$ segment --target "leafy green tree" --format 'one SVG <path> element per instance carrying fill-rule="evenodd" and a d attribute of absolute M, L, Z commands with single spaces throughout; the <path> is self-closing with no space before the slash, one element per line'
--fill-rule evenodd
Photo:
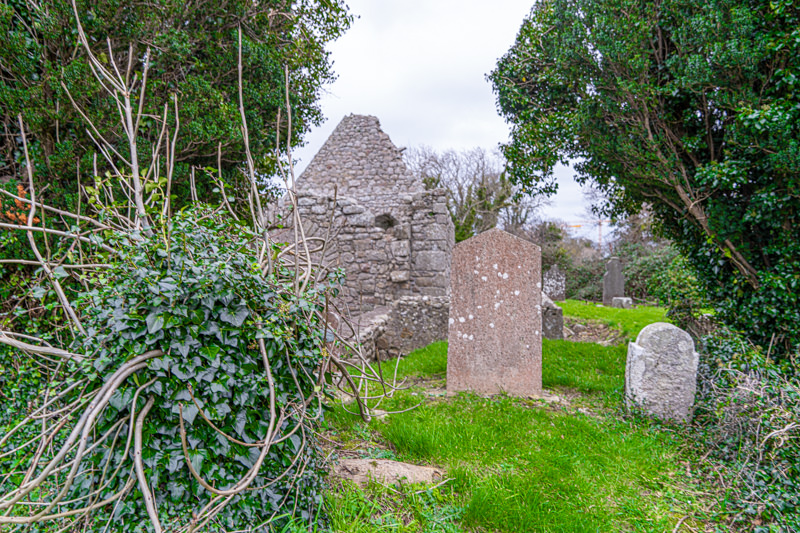
<path fill-rule="evenodd" d="M 620 218 L 636 212 L 648 202 L 665 235 L 675 241 L 695 267 L 720 317 L 759 343 L 787 350 L 800 343 L 800 179 L 800 29 L 800 10 L 796 2 L 739 0 L 543 0 L 537 3 L 521 28 L 516 42 L 491 75 L 502 115 L 513 125 L 512 139 L 504 148 L 511 179 L 533 194 L 551 194 L 556 187 L 552 171 L 557 162 L 576 161 L 579 182 L 592 182 L 609 200 L 604 214 Z"/>
<path fill-rule="evenodd" d="M 115 102 L 92 73 L 85 49 L 80 45 L 75 15 L 77 12 L 93 53 L 110 69 L 112 60 L 130 82 L 134 107 L 143 102 L 141 122 L 136 126 L 142 154 L 147 153 L 162 134 L 162 118 L 166 112 L 173 123 L 176 110 L 182 130 L 175 151 L 176 178 L 188 176 L 188 164 L 217 167 L 219 157 L 230 181 L 235 174 L 232 169 L 246 161 L 238 100 L 238 29 L 242 28 L 243 94 L 254 162 L 260 172 L 273 170 L 279 111 L 282 107 L 281 143 L 288 138 L 286 98 L 291 112 L 291 144 L 296 145 L 308 129 L 322 120 L 317 101 L 322 87 L 334 79 L 325 45 L 348 28 L 351 18 L 342 0 L 190 2 L 163 0 L 148 2 L 75 0 L 75 4 L 61 0 L 4 0 L 0 6 L 0 29 L 5 39 L 0 51 L 0 120 L 4 134 L 0 139 L 0 175 L 19 175 L 22 158 L 17 114 L 23 115 L 39 182 L 57 191 L 80 175 L 93 175 L 92 154 L 98 151 L 91 137 L 101 137 L 119 148 L 121 157 L 127 157 Z M 106 162 L 98 155 L 101 175 L 106 171 Z M 141 73 L 148 64 L 146 85 Z M 88 120 L 96 127 L 90 136 Z"/>

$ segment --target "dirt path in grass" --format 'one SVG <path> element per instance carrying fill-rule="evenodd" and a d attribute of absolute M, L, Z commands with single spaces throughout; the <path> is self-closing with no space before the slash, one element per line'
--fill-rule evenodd
<path fill-rule="evenodd" d="M 569 341 L 578 342 L 589 342 L 609 346 L 619 343 L 622 339 L 622 334 L 616 329 L 600 321 L 580 319 L 572 317 L 564 317 L 564 339 Z"/>

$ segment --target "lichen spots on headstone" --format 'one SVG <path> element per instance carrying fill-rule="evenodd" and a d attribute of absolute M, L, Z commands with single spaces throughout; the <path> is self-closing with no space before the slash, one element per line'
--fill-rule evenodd
<path fill-rule="evenodd" d="M 553 301 L 563 301 L 566 297 L 566 274 L 559 269 L 558 265 L 554 265 L 550 269 L 543 273 L 543 292 L 549 296 Z"/>

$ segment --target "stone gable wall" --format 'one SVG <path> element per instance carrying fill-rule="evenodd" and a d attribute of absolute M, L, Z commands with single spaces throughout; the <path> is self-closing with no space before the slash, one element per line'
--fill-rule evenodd
<path fill-rule="evenodd" d="M 298 180 L 298 190 L 313 191 L 319 194 L 333 194 L 334 186 L 338 187 L 338 196 L 358 198 L 360 203 L 367 205 L 391 203 L 391 197 L 400 194 L 410 194 L 423 191 L 424 187 L 407 168 L 402 158 L 402 153 L 392 142 L 388 135 L 381 130 L 379 120 L 373 116 L 351 114 L 343 118 Z"/>

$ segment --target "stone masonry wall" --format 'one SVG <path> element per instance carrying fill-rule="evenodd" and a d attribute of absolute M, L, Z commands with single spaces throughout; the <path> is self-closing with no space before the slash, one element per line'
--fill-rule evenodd
<path fill-rule="evenodd" d="M 442 333 L 447 331 L 449 314 L 449 297 L 404 297 L 394 302 L 389 315 L 389 319 L 375 340 L 375 357 L 384 360 L 407 354 L 414 350 L 428 345 L 436 341 L 443 340 Z"/>
<path fill-rule="evenodd" d="M 377 213 L 351 198 L 337 198 L 331 233 L 334 237 L 324 260 L 330 266 L 344 268 L 346 278 L 340 301 L 348 306 L 351 313 L 360 314 L 391 303 L 404 296 L 447 296 L 449 289 L 450 255 L 454 242 L 452 221 L 447 213 L 445 192 L 440 189 L 398 197 L 394 206 L 384 205 Z M 333 197 L 301 192 L 297 200 L 306 235 L 324 237 L 328 230 Z"/>

